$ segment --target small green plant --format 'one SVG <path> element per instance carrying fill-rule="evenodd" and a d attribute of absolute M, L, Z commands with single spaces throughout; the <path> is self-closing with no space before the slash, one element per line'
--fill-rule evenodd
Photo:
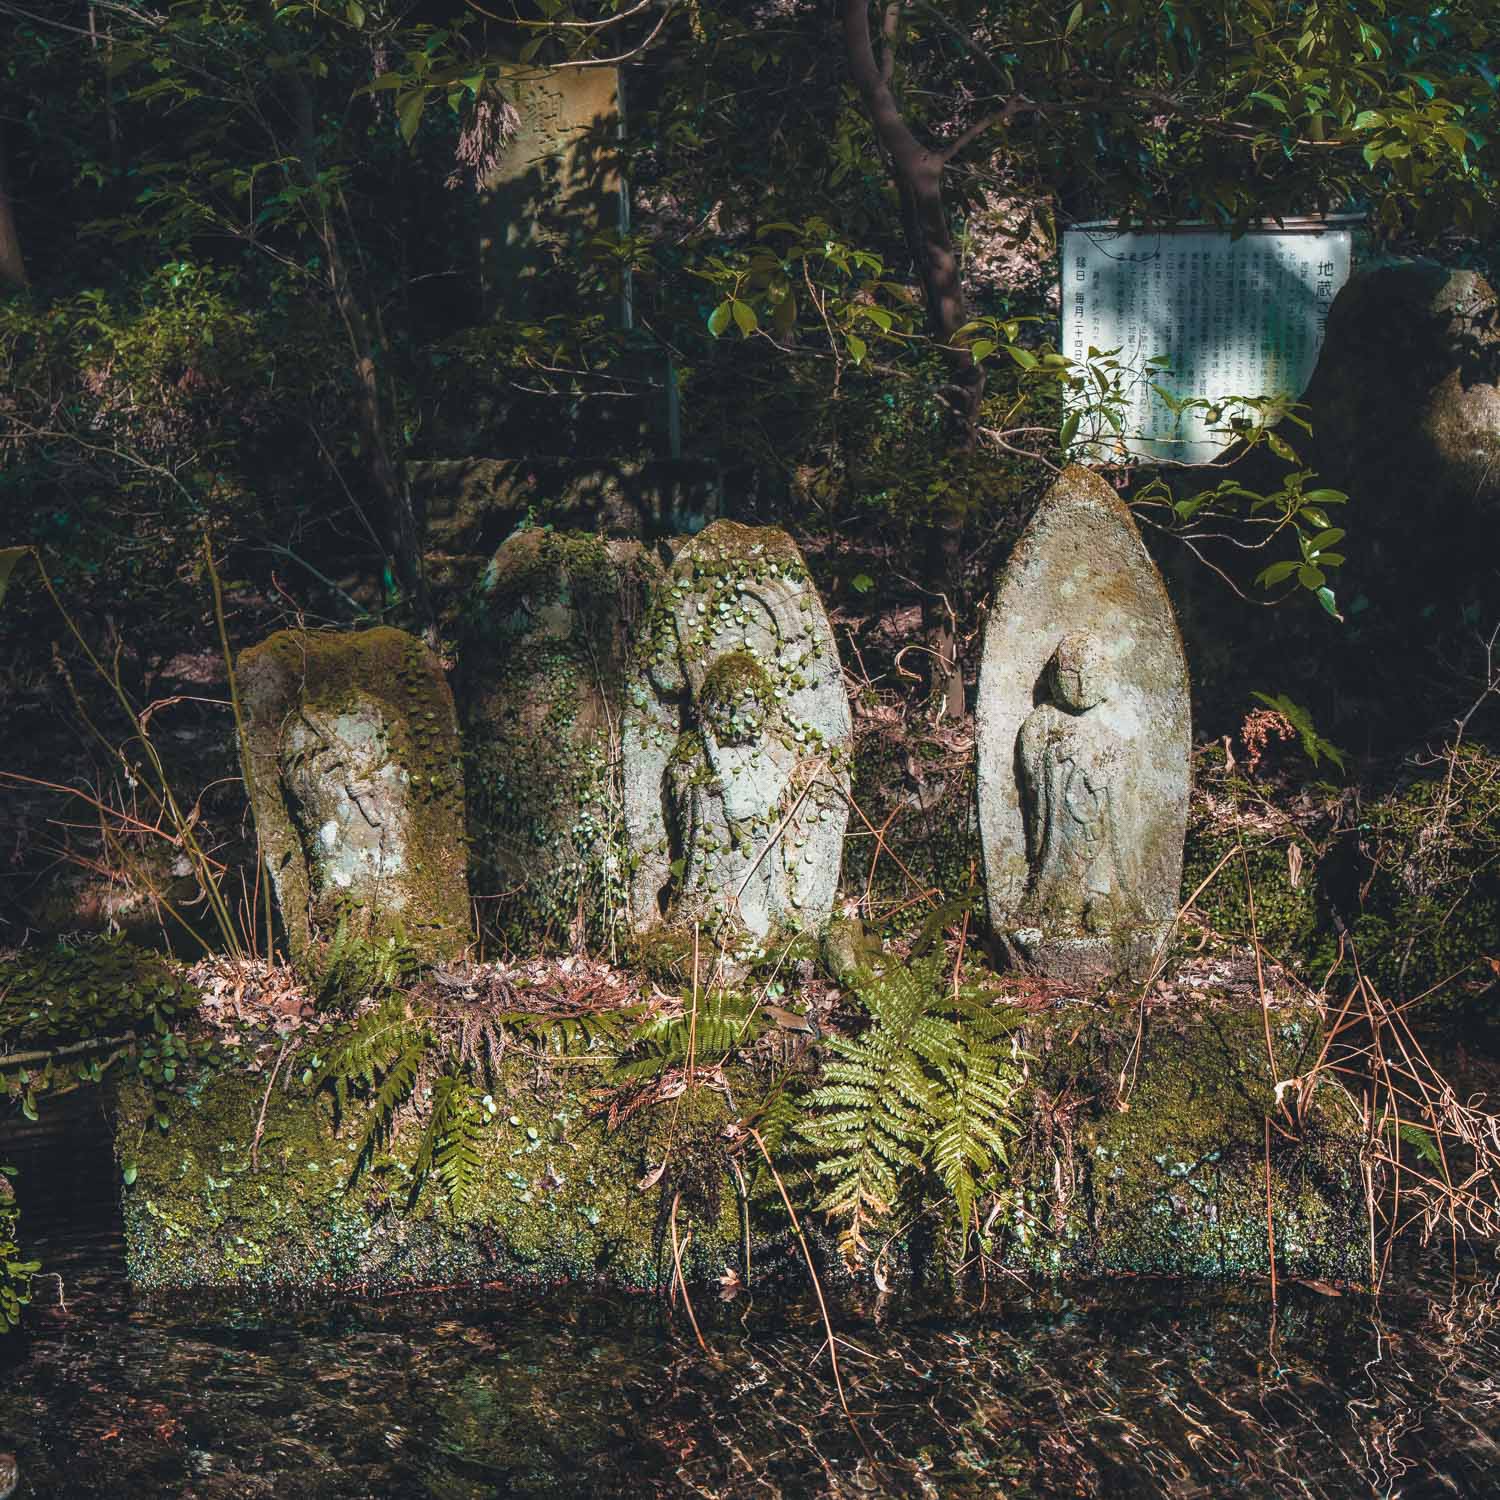
<path fill-rule="evenodd" d="M 686 1065 L 690 1059 L 700 1066 L 716 1065 L 751 1044 L 768 1029 L 769 1023 L 756 996 L 717 988 L 700 995 L 695 1003 L 687 998 L 682 1014 L 652 1017 L 639 1023 L 627 1039 L 623 1056 L 610 1073 L 614 1082 L 636 1082 L 657 1077 L 672 1067 Z"/>
<path fill-rule="evenodd" d="M 1273 696 L 1257 691 L 1252 696 L 1275 712 L 1283 716 L 1297 733 L 1301 747 L 1316 768 L 1324 758 L 1330 761 L 1342 772 L 1346 769 L 1343 751 L 1319 734 L 1308 711 L 1283 694 Z"/>
<path fill-rule="evenodd" d="M 868 1231 L 892 1214 L 906 1190 L 931 1177 L 942 1186 L 947 1222 L 966 1244 L 980 1197 L 1001 1190 L 1009 1138 L 1018 1132 L 1012 1109 L 1021 1084 L 1020 1058 L 1014 1047 L 1016 1016 L 966 986 L 955 986 L 937 954 L 904 964 L 893 959 L 858 974 L 852 988 L 870 1022 L 857 1037 L 829 1039 L 834 1058 L 824 1069 L 822 1083 L 807 1096 L 810 1112 L 800 1132 L 817 1157 L 814 1170 L 827 1186 L 818 1208 L 841 1225 L 841 1246 L 851 1262 L 866 1258 Z"/>
<path fill-rule="evenodd" d="M 14 1168 L 0 1165 L 0 1335 L 18 1326 L 23 1306 L 30 1301 L 32 1276 L 40 1269 L 40 1262 L 22 1260 L 16 1238 L 19 1211 L 9 1179 L 14 1175 Z"/>
<path fill-rule="evenodd" d="M 564 1056 L 606 1062 L 619 1055 L 640 1013 L 637 1007 L 576 1013 L 520 1009 L 512 992 L 497 995 L 481 978 L 439 974 L 413 984 L 414 960 L 399 944 L 349 939 L 341 927 L 330 945 L 319 993 L 325 1004 L 367 1007 L 340 1024 L 332 1040 L 304 1074 L 304 1081 L 332 1091 L 341 1115 L 353 1109 L 362 1111 L 361 1134 L 350 1181 L 372 1166 L 404 1116 L 421 1124 L 408 1203 L 414 1203 L 429 1178 L 436 1177 L 455 1213 L 463 1214 L 472 1203 L 482 1168 L 482 1137 L 500 1115 L 496 1099 L 505 1095 L 501 1063 L 511 1050 L 535 1060 Z"/>
<path fill-rule="evenodd" d="M 99 1082 L 110 1070 L 131 1069 L 157 1093 L 168 1092 L 176 1082 L 178 1071 L 190 1058 L 204 1058 L 211 1050 L 211 1042 L 187 1040 L 180 1024 L 197 1010 L 198 993 L 160 958 L 112 938 L 22 952 L 0 963 L 0 1088 L 17 1101 L 26 1118 L 36 1120 L 39 1097 Z M 158 1108 L 158 1121 L 165 1122 L 165 1110 Z"/>

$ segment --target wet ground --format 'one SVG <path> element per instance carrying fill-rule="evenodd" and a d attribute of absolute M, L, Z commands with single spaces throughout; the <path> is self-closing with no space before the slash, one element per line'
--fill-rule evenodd
<path fill-rule="evenodd" d="M 987 1304 L 956 1318 L 896 1306 L 840 1324 L 850 1417 L 841 1411 L 812 1309 L 746 1301 L 697 1308 L 713 1353 L 702 1354 L 680 1309 L 572 1292 L 544 1297 L 440 1292 L 318 1306 L 238 1306 L 201 1299 L 145 1302 L 129 1291 L 112 1213 L 113 1168 L 90 1152 L 86 1169 L 31 1182 L 31 1236 L 47 1266 L 24 1332 L 0 1342 L 0 1444 L 19 1453 L 22 1497 L 322 1497 L 802 1496 L 1487 1496 L 1500 1494 L 1500 1266 L 1432 1251 L 1395 1271 L 1382 1299 L 1283 1285 L 1274 1309 L 1267 1286 L 1128 1281 L 1059 1290 L 992 1283 Z M 29 1200 L 24 1142 L 18 1186 Z"/>

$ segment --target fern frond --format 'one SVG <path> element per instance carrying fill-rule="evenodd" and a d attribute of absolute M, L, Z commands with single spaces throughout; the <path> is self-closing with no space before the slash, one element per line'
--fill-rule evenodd
<path fill-rule="evenodd" d="M 679 1017 L 654 1016 L 637 1024 L 628 1039 L 622 1060 L 610 1075 L 620 1081 L 638 1081 L 658 1075 L 686 1061 L 691 1051 L 706 1065 L 719 1063 L 754 1042 L 769 1026 L 757 999 L 734 991 L 716 990 L 700 995 L 695 1016 L 691 1009 Z"/>
<path fill-rule="evenodd" d="M 413 1200 L 430 1172 L 434 1172 L 445 1191 L 454 1213 L 462 1216 L 470 1207 L 480 1174 L 481 1165 L 478 1138 L 485 1122 L 473 1085 L 462 1071 L 452 1071 L 439 1076 L 432 1088 L 431 1109 L 414 1170 Z"/>
<path fill-rule="evenodd" d="M 831 1039 L 821 1085 L 808 1096 L 812 1113 L 799 1132 L 819 1156 L 814 1168 L 827 1189 L 817 1207 L 840 1223 L 844 1254 L 855 1260 L 867 1253 L 866 1234 L 872 1222 L 889 1216 L 905 1184 L 916 1180 L 930 1167 L 951 1202 L 957 1224 L 965 1226 L 982 1190 L 995 1181 L 1007 1158 L 1007 1137 L 1017 1130 L 1011 1113 L 1022 1075 L 1009 1043 L 1017 1017 L 987 1005 L 979 994 L 962 989 L 955 995 L 940 954 L 902 964 L 893 960 L 855 976 L 852 988 L 871 1021 L 858 1037 Z"/>
<path fill-rule="evenodd" d="M 376 1151 L 389 1140 L 396 1112 L 408 1101 L 415 1087 L 418 1071 L 425 1054 L 425 1042 L 420 1032 L 411 1036 L 383 1073 L 368 1106 L 366 1126 L 356 1158 L 354 1175 L 368 1165 Z"/>

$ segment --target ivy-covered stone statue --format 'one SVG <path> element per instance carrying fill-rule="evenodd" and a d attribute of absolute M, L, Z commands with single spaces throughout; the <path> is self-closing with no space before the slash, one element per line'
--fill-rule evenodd
<path fill-rule="evenodd" d="M 343 925 L 349 934 L 368 938 L 400 937 L 430 959 L 461 954 L 470 939 L 462 777 L 454 703 L 440 664 L 422 643 L 402 632 L 385 627 L 354 633 L 282 631 L 242 654 L 236 667 L 245 720 L 241 752 L 260 848 L 293 956 L 301 960 Z"/>
<path fill-rule="evenodd" d="M 632 858 L 630 905 L 633 927 L 643 933 L 665 922 L 681 931 L 697 924 L 729 952 L 759 950 L 778 931 L 821 931 L 831 916 L 847 819 L 851 718 L 839 661 L 827 617 L 797 546 L 784 531 L 719 520 L 677 549 L 670 576 L 658 593 L 629 686 L 623 727 L 625 820 Z"/>
<path fill-rule="evenodd" d="M 1169 599 L 1124 503 L 1098 475 L 1076 466 L 1065 471 L 1048 492 L 1002 573 L 985 632 L 976 719 L 980 829 L 991 921 L 1000 938 L 1045 973 L 1087 984 L 1144 971 L 1170 927 L 1179 899 L 1189 791 L 1190 720 L 1186 662 Z"/>
<path fill-rule="evenodd" d="M 473 865 L 482 896 L 481 921 L 515 945 L 605 943 L 625 917 L 625 865 L 618 786 L 624 682 L 631 646 L 660 566 L 640 542 L 540 529 L 518 530 L 498 549 L 471 601 L 463 637 L 461 695 L 466 726 Z"/>

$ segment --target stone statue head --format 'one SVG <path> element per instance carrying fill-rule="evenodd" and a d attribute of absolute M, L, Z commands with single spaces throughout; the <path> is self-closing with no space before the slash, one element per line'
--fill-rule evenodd
<path fill-rule="evenodd" d="M 720 656 L 706 674 L 700 694 L 699 705 L 703 725 L 721 746 L 747 746 L 762 738 L 775 706 L 774 690 L 766 670 L 749 650 L 739 650 Z"/>
<path fill-rule="evenodd" d="M 1110 663 L 1099 643 L 1087 632 L 1073 632 L 1063 637 L 1049 660 L 1046 675 L 1053 701 L 1061 708 L 1076 713 L 1086 712 L 1108 699 L 1110 686 Z"/>

